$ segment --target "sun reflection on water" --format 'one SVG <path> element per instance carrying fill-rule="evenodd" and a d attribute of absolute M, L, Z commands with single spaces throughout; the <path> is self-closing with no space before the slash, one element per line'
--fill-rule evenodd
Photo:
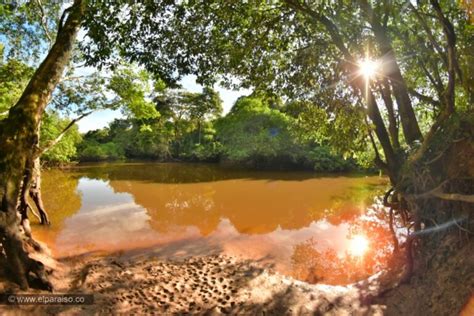
<path fill-rule="evenodd" d="M 365 255 L 369 248 L 369 241 L 366 236 L 360 235 L 354 235 L 349 241 L 349 250 L 350 254 L 356 257 L 361 257 Z"/>

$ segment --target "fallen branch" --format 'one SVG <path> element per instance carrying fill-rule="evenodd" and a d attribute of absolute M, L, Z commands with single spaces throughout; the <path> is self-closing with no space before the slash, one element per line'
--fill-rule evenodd
<path fill-rule="evenodd" d="M 429 191 L 419 194 L 414 194 L 405 196 L 409 199 L 420 199 L 434 197 L 439 198 L 444 200 L 464 202 L 470 203 L 474 203 L 474 195 L 454 193 L 446 193 L 442 191 L 442 187 L 450 180 L 445 180 L 435 188 Z"/>

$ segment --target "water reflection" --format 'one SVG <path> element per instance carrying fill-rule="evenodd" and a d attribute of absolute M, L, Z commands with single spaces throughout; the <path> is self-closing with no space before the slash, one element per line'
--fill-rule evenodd
<path fill-rule="evenodd" d="M 386 180 L 378 177 L 335 176 L 317 177 L 310 172 L 254 172 L 220 168 L 214 165 L 170 164 L 107 164 L 75 168 L 66 172 L 56 170 L 45 172 L 44 197 L 54 225 L 49 229 L 35 227 L 36 236 L 49 244 L 54 254 L 60 257 L 91 251 L 128 249 L 158 245 L 165 247 L 176 244 L 175 253 L 184 254 L 195 245 L 193 253 L 222 252 L 251 259 L 265 259 L 279 271 L 306 281 L 339 284 L 351 282 L 381 268 L 390 249 L 389 233 L 384 221 L 367 211 L 367 207 L 386 185 Z M 358 234 L 369 237 L 370 247 L 362 256 L 350 254 L 350 240 Z"/>
<path fill-rule="evenodd" d="M 343 240 L 342 247 L 326 246 L 322 243 L 318 235 L 295 245 L 291 258 L 292 268 L 290 272 L 296 278 L 313 283 L 321 282 L 327 284 L 344 284 L 354 282 L 376 273 L 387 266 L 393 249 L 390 239 L 387 214 L 380 209 L 369 208 L 366 213 L 349 222 L 339 225 L 348 228 L 340 235 Z"/>
<path fill-rule="evenodd" d="M 54 244 L 59 231 L 63 229 L 64 223 L 66 219 L 74 215 L 81 208 L 82 200 L 81 193 L 77 190 L 79 179 L 59 170 L 51 170 L 46 172 L 42 179 L 42 190 L 45 206 L 48 212 L 49 218 L 51 222 L 51 226 L 46 226 L 36 225 L 36 218 L 31 219 L 33 230 L 35 235 L 39 235 L 43 241 L 50 245 Z"/>

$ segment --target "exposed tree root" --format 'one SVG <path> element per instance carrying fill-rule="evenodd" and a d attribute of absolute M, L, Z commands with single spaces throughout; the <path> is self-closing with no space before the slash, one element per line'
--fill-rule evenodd
<path fill-rule="evenodd" d="M 7 263 L 7 267 L 11 270 L 11 274 L 22 290 L 25 290 L 34 285 L 44 290 L 52 291 L 53 287 L 49 280 L 43 263 L 29 257 L 28 253 L 32 252 L 31 246 L 34 241 L 30 238 L 25 238 L 23 233 L 19 230 L 13 231 L 10 229 L 0 232 L 1 244 L 2 244 Z"/>
<path fill-rule="evenodd" d="M 22 187 L 19 208 L 22 220 L 22 222 L 28 222 L 28 210 L 30 210 L 36 218 L 37 217 L 41 225 L 49 225 L 50 222 L 42 200 L 41 189 L 41 166 L 39 157 L 36 157 L 33 162 L 29 161 L 26 168 Z M 36 206 L 37 213 L 28 201 L 28 196 L 30 197 Z M 31 232 L 29 232 L 29 225 L 24 227 L 27 234 L 31 237 Z"/>
<path fill-rule="evenodd" d="M 34 189 L 30 189 L 30 196 L 35 203 L 37 209 L 39 213 L 39 216 L 36 216 L 40 219 L 40 224 L 45 225 L 50 225 L 50 221 L 47 213 L 44 207 L 44 205 L 42 199 L 41 192 L 38 190 Z"/>
<path fill-rule="evenodd" d="M 457 201 L 461 202 L 474 203 L 474 195 L 468 195 L 456 193 L 445 193 L 439 190 L 436 191 L 431 193 L 434 196 L 441 199 L 451 201 Z"/>

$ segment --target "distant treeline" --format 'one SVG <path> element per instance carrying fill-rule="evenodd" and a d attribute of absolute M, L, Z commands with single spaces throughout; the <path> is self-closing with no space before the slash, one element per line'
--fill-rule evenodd
<path fill-rule="evenodd" d="M 90 131 L 83 135 L 79 135 L 77 129 L 69 134 L 69 139 L 63 142 L 62 148 L 58 148 L 58 153 L 69 149 L 68 156 L 55 157 L 53 152 L 43 158 L 48 161 L 66 162 L 73 160 L 82 162 L 93 161 L 133 160 L 140 159 L 164 161 L 221 162 L 251 168 L 266 169 L 270 168 L 287 169 L 301 169 L 325 172 L 339 172 L 371 167 L 367 162 L 371 153 L 360 153 L 346 158 L 330 143 L 325 144 L 318 135 L 313 135 L 318 128 L 306 128 L 302 117 L 314 108 L 304 103 L 283 104 L 279 99 L 254 96 L 239 98 L 229 113 L 221 118 L 220 99 L 216 98 L 215 104 L 197 109 L 196 100 L 188 102 L 179 93 L 155 100 L 160 116 L 152 119 L 117 119 L 106 128 Z M 208 97 L 213 91 L 207 91 Z M 69 142 L 73 148 L 65 144 Z"/>

